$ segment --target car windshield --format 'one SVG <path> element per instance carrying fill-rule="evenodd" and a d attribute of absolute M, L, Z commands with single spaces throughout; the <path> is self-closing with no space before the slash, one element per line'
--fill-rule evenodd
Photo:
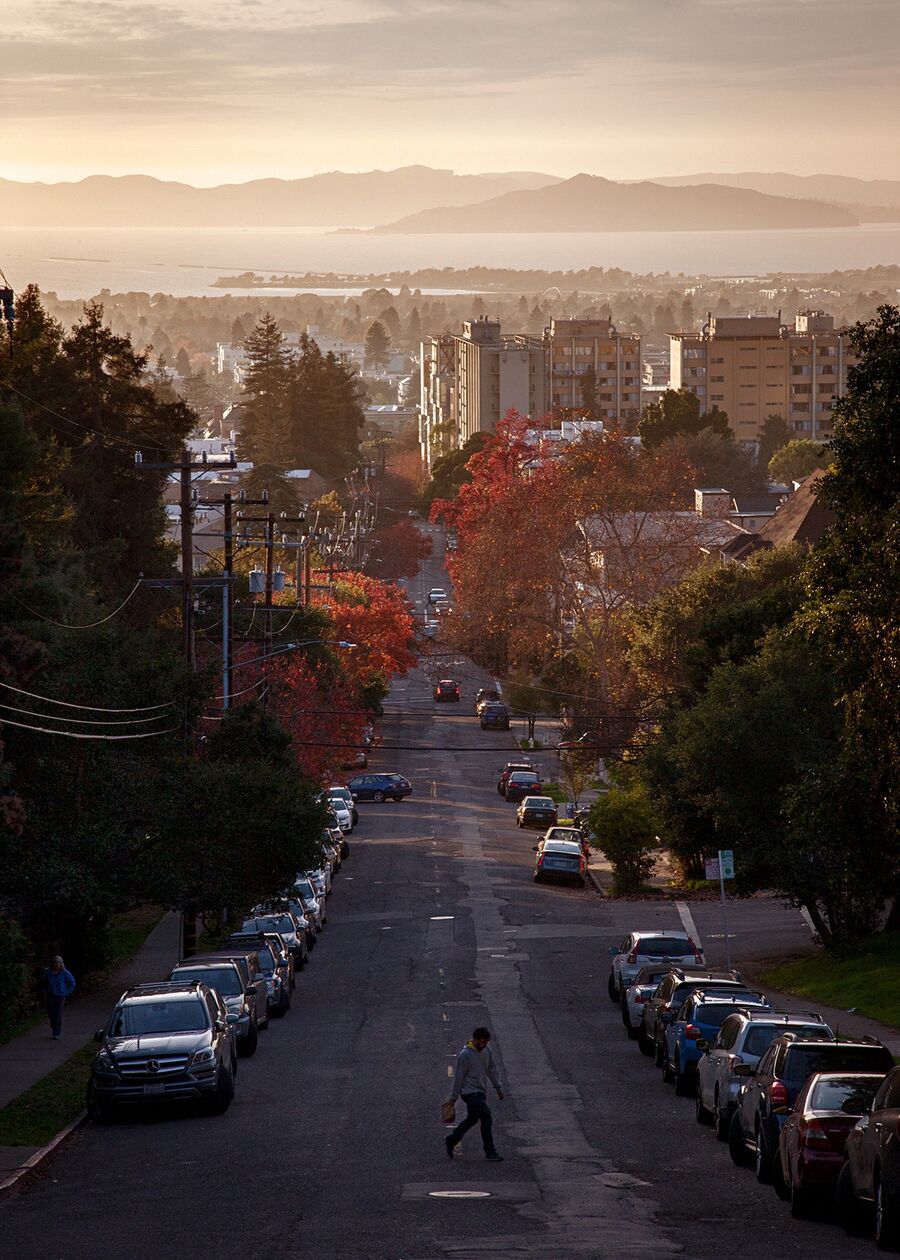
<path fill-rule="evenodd" d="M 519 784 L 527 784 L 537 782 L 536 775 L 532 772 L 514 772 L 510 777 L 510 781 Z"/>
<path fill-rule="evenodd" d="M 744 1053 L 755 1056 L 761 1056 L 776 1037 L 786 1030 L 784 1025 L 779 1026 L 763 1025 L 754 1025 L 748 1030 L 743 1049 Z M 810 1030 L 804 1028 L 803 1032 L 808 1034 Z M 791 1031 L 799 1031 L 792 1028 Z"/>
<path fill-rule="evenodd" d="M 887 1072 L 893 1065 L 893 1058 L 885 1048 L 874 1046 L 850 1046 L 833 1043 L 815 1045 L 792 1046 L 787 1056 L 784 1079 L 792 1084 L 802 1085 L 812 1074 L 837 1070 L 865 1072 L 870 1071 L 875 1072 L 880 1068 Z"/>
<path fill-rule="evenodd" d="M 693 1014 L 693 1020 L 706 1026 L 719 1028 L 726 1018 L 734 1012 L 734 1004 L 724 1002 L 713 1004 L 704 1004 L 698 1007 Z"/>
<path fill-rule="evenodd" d="M 304 900 L 311 901 L 316 900 L 316 895 L 309 880 L 298 882 L 295 886 L 297 892 Z"/>
<path fill-rule="evenodd" d="M 693 956 L 693 951 L 686 937 L 668 937 L 649 936 L 640 938 L 636 951 L 638 955 L 676 957 Z"/>
<path fill-rule="evenodd" d="M 554 809 L 554 803 L 550 797 L 529 796 L 523 799 L 523 808 Z"/>
<path fill-rule="evenodd" d="M 172 979 L 185 982 L 194 981 L 200 981 L 215 989 L 223 996 L 233 996 L 241 994 L 244 989 L 237 971 L 233 967 L 211 968 L 200 968 L 192 967 L 176 969 L 172 974 Z"/>
<path fill-rule="evenodd" d="M 112 1037 L 203 1031 L 209 1026 L 204 1003 L 198 999 L 176 1001 L 162 999 L 130 1002 L 117 1009 L 111 1022 L 110 1033 Z"/>
<path fill-rule="evenodd" d="M 826 1111 L 842 1111 L 849 1115 L 860 1116 L 868 1112 L 875 1094 L 881 1084 L 883 1077 L 873 1077 L 868 1079 L 857 1077 L 833 1078 L 822 1081 L 814 1088 L 813 1095 L 809 1105 L 815 1110 Z"/>
<path fill-rule="evenodd" d="M 264 921 L 259 921 L 259 926 L 269 930 L 274 930 L 280 932 L 293 933 L 296 929 L 293 921 L 289 915 L 284 915 L 267 917 Z"/>
<path fill-rule="evenodd" d="M 265 943 L 254 946 L 258 959 L 261 970 L 268 972 L 274 971 L 275 966 L 274 958 L 271 948 Z"/>
<path fill-rule="evenodd" d="M 348 789 L 334 789 L 328 794 L 333 801 L 338 801 L 349 807 L 352 802 L 352 795 Z"/>

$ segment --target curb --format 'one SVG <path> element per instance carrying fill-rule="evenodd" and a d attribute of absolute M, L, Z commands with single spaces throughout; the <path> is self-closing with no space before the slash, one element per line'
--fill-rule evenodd
<path fill-rule="evenodd" d="M 17 1184 L 29 1174 L 39 1169 L 42 1165 L 68 1137 L 86 1122 L 88 1118 L 88 1114 L 86 1110 L 78 1115 L 75 1120 L 57 1133 L 49 1142 L 34 1153 L 20 1168 L 0 1182 L 0 1199 L 8 1197 L 15 1192 Z"/>

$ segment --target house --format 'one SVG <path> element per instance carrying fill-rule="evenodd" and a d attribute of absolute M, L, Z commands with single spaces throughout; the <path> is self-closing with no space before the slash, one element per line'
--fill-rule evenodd
<path fill-rule="evenodd" d="M 770 549 L 796 543 L 809 549 L 818 543 L 833 520 L 833 513 L 818 500 L 818 486 L 825 470 L 817 469 L 799 483 L 792 493 L 782 494 L 779 506 L 765 518 L 757 528 L 743 527 L 737 536 L 718 546 L 714 545 L 706 549 L 710 557 L 721 563 L 745 563 L 754 552 L 763 548 Z M 758 519 L 748 514 L 747 521 Z"/>

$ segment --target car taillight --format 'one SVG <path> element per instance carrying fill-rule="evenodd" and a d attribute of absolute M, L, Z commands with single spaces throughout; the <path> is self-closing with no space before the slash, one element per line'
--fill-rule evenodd
<path fill-rule="evenodd" d="M 779 1081 L 775 1081 L 770 1087 L 770 1103 L 773 1108 L 787 1106 L 788 1102 L 788 1094 L 785 1085 Z"/>
<path fill-rule="evenodd" d="M 635 1004 L 645 1004 L 648 1000 L 648 996 L 639 993 L 634 997 Z"/>
<path fill-rule="evenodd" d="M 544 860 L 544 856 L 540 855 L 537 860 L 537 865 L 538 867 L 542 866 Z"/>
<path fill-rule="evenodd" d="M 800 1140 L 807 1145 L 829 1145 L 829 1136 L 818 1119 L 813 1118 L 807 1121 L 801 1121 L 798 1127 Z"/>
<path fill-rule="evenodd" d="M 695 1040 L 699 1040 L 702 1035 L 701 1031 L 698 1027 L 691 1024 L 688 1024 L 685 1028 L 684 1035 L 686 1039 Z"/>
<path fill-rule="evenodd" d="M 695 959 L 698 963 L 703 963 L 703 954 L 690 937 L 688 937 L 688 946 L 693 951 Z"/>

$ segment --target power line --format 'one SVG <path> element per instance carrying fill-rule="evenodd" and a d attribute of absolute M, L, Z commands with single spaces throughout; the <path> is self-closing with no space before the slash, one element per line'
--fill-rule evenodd
<path fill-rule="evenodd" d="M 41 713 L 37 711 L 0 704 L 0 709 L 10 712 L 38 717 L 44 720 L 48 720 L 75 725 L 112 726 L 147 724 L 168 718 L 168 714 L 160 713 L 154 717 L 146 718 L 133 718 L 120 721 L 116 720 L 97 720 L 67 717 Z M 0 718 L 0 723 L 6 720 Z"/>
<path fill-rule="evenodd" d="M 41 621 L 61 628 L 81 630 L 95 628 L 107 622 L 117 615 L 128 603 L 142 584 L 142 579 L 138 579 L 133 588 L 116 609 L 105 617 L 95 622 L 82 624 L 74 623 L 64 623 L 45 616 L 29 606 L 7 587 L 3 588 L 17 604 Z"/>
<path fill-rule="evenodd" d="M 63 701 L 21 689 L 6 683 L 0 682 L 0 687 L 13 692 L 41 701 L 63 707 L 85 711 L 103 712 L 116 714 L 131 713 L 142 713 L 172 708 L 174 704 L 173 700 L 161 704 L 132 708 L 107 708 L 95 705 L 84 705 Z"/>
<path fill-rule="evenodd" d="M 95 438 L 102 443 L 119 447 L 128 451 L 133 454 L 135 447 L 134 441 L 127 441 L 102 433 L 79 421 L 73 420 L 38 400 L 31 397 L 5 379 L 1 386 L 25 401 L 57 419 L 78 429 Z M 135 436 L 140 439 L 152 449 L 166 454 L 166 448 L 157 440 L 150 438 L 145 434 L 135 431 Z"/>
<path fill-rule="evenodd" d="M 57 730 L 24 724 L 6 719 L 0 720 L 0 726 L 9 726 L 37 733 L 80 739 L 108 741 L 115 741 L 143 739 L 164 735 L 180 729 L 176 727 L 165 728 L 165 730 L 142 733 L 115 735 L 85 733 Z"/>

